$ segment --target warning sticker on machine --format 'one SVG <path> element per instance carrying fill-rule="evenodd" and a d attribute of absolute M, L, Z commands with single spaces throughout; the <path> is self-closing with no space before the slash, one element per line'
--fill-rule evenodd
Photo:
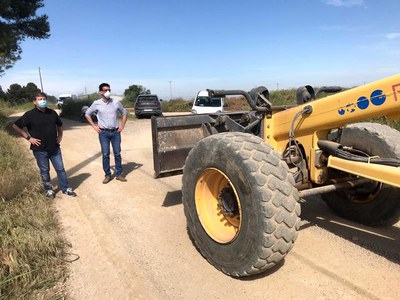
<path fill-rule="evenodd" d="M 394 94 L 395 101 L 399 101 L 398 100 L 400 101 L 400 83 L 392 86 Z"/>

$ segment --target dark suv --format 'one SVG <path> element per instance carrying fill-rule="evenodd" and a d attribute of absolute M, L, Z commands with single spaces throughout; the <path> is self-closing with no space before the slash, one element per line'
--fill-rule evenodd
<path fill-rule="evenodd" d="M 162 116 L 162 111 L 161 104 L 159 100 L 157 95 L 143 94 L 142 94 L 137 97 L 134 108 L 136 117 L 139 118 L 146 116 L 148 117 L 155 116 Z"/>

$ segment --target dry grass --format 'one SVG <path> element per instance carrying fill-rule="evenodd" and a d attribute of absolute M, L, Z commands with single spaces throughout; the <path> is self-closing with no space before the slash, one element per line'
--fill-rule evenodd
<path fill-rule="evenodd" d="M 234 97 L 230 96 L 232 97 L 227 97 L 225 98 L 225 102 L 227 105 L 226 109 L 225 107 L 224 110 L 227 111 L 249 111 L 251 108 L 244 97 L 238 96 L 239 97 Z"/>
<path fill-rule="evenodd" d="M 55 289 L 58 284 L 64 282 L 67 274 L 66 265 L 64 259 L 68 245 L 60 233 L 59 226 L 54 210 L 49 200 L 44 198 L 38 191 L 38 186 L 26 191 L 11 201 L 0 201 L 0 226 L 1 230 L 0 257 L 1 262 L 0 275 L 0 298 L 30 298 L 35 295 L 45 294 L 52 297 L 61 296 L 65 293 L 62 285 Z"/>
<path fill-rule="evenodd" d="M 0 178 L 0 200 L 10 200 L 14 198 L 24 191 L 31 183 L 30 179 L 36 175 L 31 168 L 27 167 L 30 163 L 25 154 L 21 151 L 20 146 L 15 140 L 15 139 L 5 132 L 6 131 L 0 130 L 0 170 L 2 175 Z"/>
<path fill-rule="evenodd" d="M 3 117 L 9 115 L 14 112 L 14 109 L 7 103 L 0 100 L 0 117 L 5 118 Z"/>
<path fill-rule="evenodd" d="M 65 297 L 64 284 L 67 274 L 65 257 L 68 244 L 61 233 L 60 227 L 52 204 L 42 193 L 38 172 L 33 167 L 32 159 L 18 144 L 15 138 L 7 134 L 4 129 L 5 119 L 3 109 L 0 113 L 0 243 L 0 299 L 52 299 Z"/>

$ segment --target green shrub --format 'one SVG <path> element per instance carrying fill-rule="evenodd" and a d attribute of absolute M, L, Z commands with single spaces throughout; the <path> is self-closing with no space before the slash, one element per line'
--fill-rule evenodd
<path fill-rule="evenodd" d="M 14 110 L 11 105 L 7 102 L 3 101 L 0 100 L 0 129 L 3 128 L 4 125 L 6 120 L 6 116 L 7 116 L 14 112 Z"/>
<path fill-rule="evenodd" d="M 295 105 L 296 103 L 296 89 L 288 89 L 290 90 L 285 90 L 271 91 L 270 94 L 270 100 L 273 106 L 288 105 Z"/>
<path fill-rule="evenodd" d="M 191 111 L 192 103 L 189 101 L 187 101 L 182 98 L 176 98 L 178 99 L 173 99 L 169 101 L 163 101 L 161 102 L 162 106 L 162 111 L 165 112 L 189 112 Z"/>
<path fill-rule="evenodd" d="M 35 107 L 33 103 L 34 102 L 28 102 L 21 105 L 19 105 L 15 107 L 14 106 L 14 110 L 18 112 L 23 112 L 33 109 Z"/>
<path fill-rule="evenodd" d="M 61 110 L 60 116 L 75 120 L 80 120 L 82 108 L 84 106 L 90 106 L 93 102 L 93 100 L 90 100 L 87 99 L 83 100 L 78 100 L 68 101 L 62 105 Z"/>
<path fill-rule="evenodd" d="M 20 112 L 24 112 L 32 109 L 33 107 L 34 109 L 34 105 L 32 102 L 28 102 L 20 105 L 15 105 L 17 106 L 12 105 L 8 102 L 2 101 L 0 99 L 0 120 L 2 117 L 4 122 L 6 117 L 7 116 L 13 113 Z"/>
<path fill-rule="evenodd" d="M 126 108 L 133 108 L 134 106 L 134 102 L 132 102 L 125 98 L 123 98 L 122 102 L 121 100 L 122 105 Z"/>

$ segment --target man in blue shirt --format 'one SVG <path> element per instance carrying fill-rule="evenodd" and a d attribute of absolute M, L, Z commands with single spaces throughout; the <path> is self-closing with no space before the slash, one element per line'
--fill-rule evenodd
<path fill-rule="evenodd" d="M 99 92 L 102 98 L 95 101 L 92 104 L 87 110 L 85 114 L 86 118 L 93 128 L 99 135 L 99 139 L 102 153 L 102 163 L 105 176 L 102 184 L 105 184 L 111 181 L 110 160 L 110 142 L 113 149 L 115 164 L 115 173 L 116 179 L 123 182 L 127 181 L 123 175 L 122 160 L 120 152 L 121 152 L 121 133 L 124 129 L 127 119 L 127 112 L 121 103 L 113 100 L 110 96 L 111 89 L 109 83 L 103 83 L 99 85 Z M 91 118 L 92 113 L 96 113 L 98 122 L 96 125 Z M 118 119 L 118 114 L 119 113 L 123 116 L 120 123 Z"/>
<path fill-rule="evenodd" d="M 69 187 L 66 173 L 64 168 L 60 146 L 63 135 L 63 131 L 62 122 L 58 115 L 54 110 L 47 108 L 47 97 L 45 93 L 39 92 L 33 101 L 35 108 L 27 112 L 14 123 L 12 127 L 16 131 L 30 143 L 30 147 L 37 162 L 45 191 L 47 197 L 54 199 L 55 195 L 53 188 L 50 182 L 50 166 L 49 162 L 51 162 L 56 172 L 60 189 L 65 195 L 75 197 L 76 193 Z M 23 128 L 27 128 L 27 133 Z"/>

